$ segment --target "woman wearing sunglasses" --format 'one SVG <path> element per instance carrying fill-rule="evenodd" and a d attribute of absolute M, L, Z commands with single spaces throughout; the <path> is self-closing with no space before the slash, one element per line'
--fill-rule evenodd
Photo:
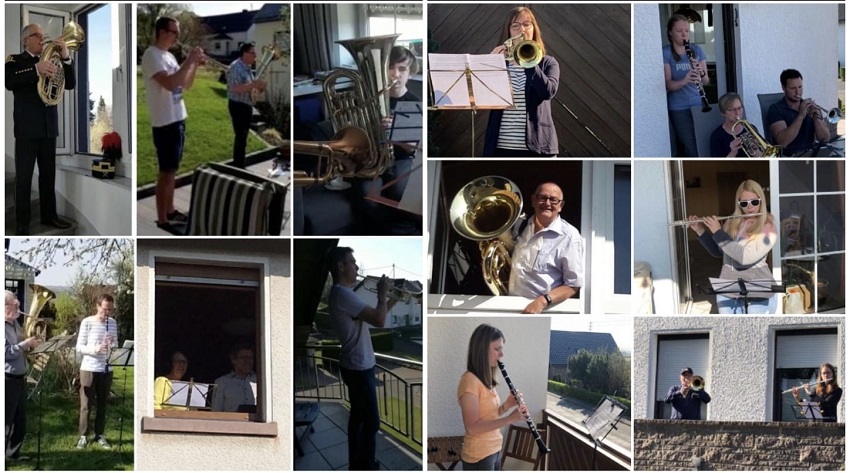
<path fill-rule="evenodd" d="M 697 233 L 700 242 L 712 256 L 723 258 L 723 265 L 719 278 L 724 280 L 735 281 L 741 279 L 754 285 L 770 287 L 773 277 L 766 261 L 767 256 L 778 238 L 774 223 L 776 219 L 765 210 L 765 197 L 763 189 L 756 181 L 746 180 L 740 184 L 736 192 L 736 202 L 734 215 L 722 224 L 716 216 L 704 217 L 702 222 L 696 222 L 688 226 Z M 769 292 L 749 294 L 746 301 L 748 303 L 747 312 L 751 314 L 775 314 L 777 296 Z M 735 294 L 730 297 L 718 293 L 717 302 L 719 314 L 743 313 L 745 300 Z M 689 220 L 700 220 L 695 216 L 689 216 Z"/>

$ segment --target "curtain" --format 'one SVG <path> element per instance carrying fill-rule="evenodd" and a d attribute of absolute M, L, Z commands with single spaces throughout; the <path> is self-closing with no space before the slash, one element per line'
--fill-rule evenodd
<path fill-rule="evenodd" d="M 331 69 L 332 37 L 333 26 L 332 19 L 332 9 L 335 5 L 327 4 L 295 4 L 294 28 L 294 52 L 293 56 L 294 74 L 312 76 L 315 71 L 326 71 Z"/>

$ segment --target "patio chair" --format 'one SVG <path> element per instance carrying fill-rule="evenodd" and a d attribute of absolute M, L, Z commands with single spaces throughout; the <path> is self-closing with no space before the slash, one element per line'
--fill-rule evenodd
<path fill-rule="evenodd" d="M 312 424 L 317 420 L 320 410 L 319 402 L 295 402 L 295 415 L 294 428 L 306 427 L 304 432 L 299 439 L 297 432 L 295 436 L 295 445 L 296 451 L 299 457 L 304 456 L 304 452 L 301 444 L 309 433 L 315 431 Z"/>
<path fill-rule="evenodd" d="M 544 461 L 545 456 L 539 454 L 538 448 L 530 428 L 515 425 L 511 425 L 508 431 L 501 457 L 501 468 L 503 471 L 505 462 L 508 457 L 531 463 L 535 471 L 543 470 L 545 466 Z M 542 438 L 546 440 L 546 429 L 544 424 L 538 424 L 537 429 Z"/>

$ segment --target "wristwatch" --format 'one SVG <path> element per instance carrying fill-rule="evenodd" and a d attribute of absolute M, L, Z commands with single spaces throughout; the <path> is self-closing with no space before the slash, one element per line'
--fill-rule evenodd
<path fill-rule="evenodd" d="M 549 294 L 547 293 L 548 294 L 543 294 L 543 296 L 545 299 L 547 303 L 547 307 L 551 306 L 552 302 L 552 300 Z"/>

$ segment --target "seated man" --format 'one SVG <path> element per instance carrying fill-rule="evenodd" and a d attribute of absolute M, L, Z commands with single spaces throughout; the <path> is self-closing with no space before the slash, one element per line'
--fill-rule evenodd
<path fill-rule="evenodd" d="M 799 71 L 792 69 L 787 69 L 782 72 L 780 76 L 784 97 L 770 107 L 767 114 L 767 122 L 775 144 L 784 147 L 784 156 L 792 156 L 797 153 L 813 148 L 815 138 L 822 142 L 826 141 L 830 138 L 830 133 L 820 109 L 814 103 L 811 99 L 803 99 L 803 78 Z"/>
<path fill-rule="evenodd" d="M 216 379 L 212 407 L 212 411 L 239 412 L 252 412 L 256 409 L 249 406 L 256 406 L 257 375 L 253 370 L 254 354 L 252 347 L 244 345 L 237 345 L 230 351 L 230 358 L 233 369 L 230 373 Z"/>

